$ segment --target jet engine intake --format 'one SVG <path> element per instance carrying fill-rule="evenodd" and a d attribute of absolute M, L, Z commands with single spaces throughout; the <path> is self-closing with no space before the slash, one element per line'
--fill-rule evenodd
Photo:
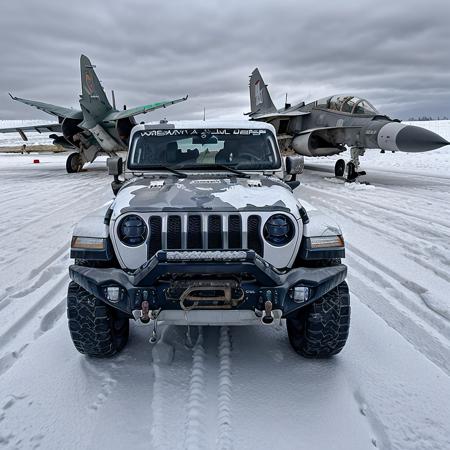
<path fill-rule="evenodd" d="M 74 119 L 66 118 L 62 121 L 61 128 L 64 137 L 68 143 L 75 147 L 79 147 L 79 144 L 74 140 L 74 136 L 83 130 L 77 126 L 82 122 L 78 119 Z"/>

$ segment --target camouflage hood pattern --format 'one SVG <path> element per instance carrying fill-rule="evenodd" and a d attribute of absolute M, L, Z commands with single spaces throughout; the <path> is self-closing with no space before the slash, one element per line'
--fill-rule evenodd
<path fill-rule="evenodd" d="M 163 178 L 141 178 L 132 180 L 121 189 L 115 199 L 112 220 L 127 212 L 180 211 L 253 211 L 257 210 L 276 211 L 284 211 L 292 214 L 299 220 L 298 204 L 289 187 L 278 178 L 261 175 L 255 175 L 250 178 L 224 177 L 223 174 L 205 175 L 200 176 L 196 174 L 180 179 L 174 176 Z"/>

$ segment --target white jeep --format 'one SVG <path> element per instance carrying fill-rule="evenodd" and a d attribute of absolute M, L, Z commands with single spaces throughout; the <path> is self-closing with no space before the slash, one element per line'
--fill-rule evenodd
<path fill-rule="evenodd" d="M 225 122 L 191 121 L 138 125 L 133 128 L 125 170 L 120 158 L 108 159 L 109 172 L 115 177 L 112 186 L 117 197 L 108 205 L 82 220 L 75 228 L 71 246 L 71 256 L 76 262 L 70 266 L 70 283 L 67 297 L 69 328 L 75 347 L 82 353 L 97 357 L 111 356 L 125 347 L 129 332 L 129 320 L 134 319 L 153 326 L 153 341 L 157 340 L 156 323 L 182 325 L 236 325 L 269 324 L 285 320 L 291 345 L 302 356 L 316 358 L 332 356 L 344 347 L 348 334 L 350 319 L 349 291 L 345 280 L 347 269 L 341 262 L 344 252 L 344 242 L 340 228 L 317 210 L 307 210 L 292 192 L 299 184 L 294 177 L 304 169 L 302 156 L 281 158 L 274 129 L 270 124 L 249 121 Z"/>

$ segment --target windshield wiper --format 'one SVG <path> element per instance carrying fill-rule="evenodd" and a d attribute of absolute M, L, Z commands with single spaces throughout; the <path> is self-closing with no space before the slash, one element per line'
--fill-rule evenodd
<path fill-rule="evenodd" d="M 250 175 L 246 174 L 246 173 L 232 167 L 222 164 L 216 164 L 213 166 L 217 167 L 227 170 L 243 178 L 250 178 Z"/>
<path fill-rule="evenodd" d="M 152 166 L 152 170 L 155 169 L 159 169 L 166 170 L 174 174 L 179 178 L 187 178 L 187 174 L 171 168 L 167 166 L 161 165 L 154 165 L 156 166 Z"/>
<path fill-rule="evenodd" d="M 224 164 L 206 164 L 204 165 L 184 165 L 178 166 L 179 168 L 184 169 L 205 169 L 212 170 L 217 168 L 220 169 L 228 171 L 242 178 L 250 178 L 250 175 L 246 174 L 246 173 L 229 166 Z"/>

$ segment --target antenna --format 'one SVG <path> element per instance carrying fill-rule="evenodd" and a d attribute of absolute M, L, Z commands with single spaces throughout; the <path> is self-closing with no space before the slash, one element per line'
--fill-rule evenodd
<path fill-rule="evenodd" d="M 203 111 L 203 121 L 207 120 L 206 119 L 206 109 L 204 106 Z"/>
<path fill-rule="evenodd" d="M 112 96 L 112 100 L 113 108 L 116 109 L 116 103 L 114 90 L 111 91 Z"/>
<path fill-rule="evenodd" d="M 290 102 L 289 104 L 288 101 L 288 95 L 286 92 L 285 97 L 285 109 L 289 109 L 291 106 Z"/>

